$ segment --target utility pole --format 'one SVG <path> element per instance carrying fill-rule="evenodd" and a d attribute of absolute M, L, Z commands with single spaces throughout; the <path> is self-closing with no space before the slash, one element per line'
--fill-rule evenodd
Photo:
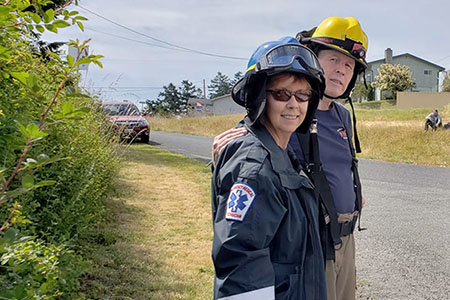
<path fill-rule="evenodd" d="M 208 98 L 206 96 L 206 82 L 204 78 L 203 80 L 203 91 L 204 99 Z"/>

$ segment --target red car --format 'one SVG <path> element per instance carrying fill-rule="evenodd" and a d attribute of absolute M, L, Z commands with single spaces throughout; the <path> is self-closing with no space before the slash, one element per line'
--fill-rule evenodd
<path fill-rule="evenodd" d="M 148 122 L 145 117 L 144 118 L 136 105 L 130 102 L 125 102 L 102 102 L 102 108 L 104 112 L 108 117 L 111 122 L 113 122 L 114 126 L 120 133 L 122 138 L 133 139 L 137 137 L 144 143 L 148 143 L 150 135 L 150 126 Z"/>

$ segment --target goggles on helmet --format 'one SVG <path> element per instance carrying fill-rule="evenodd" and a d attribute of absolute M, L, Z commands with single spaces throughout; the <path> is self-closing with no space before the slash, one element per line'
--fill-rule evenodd
<path fill-rule="evenodd" d="M 256 72 L 267 70 L 268 75 L 286 70 L 299 71 L 303 72 L 308 71 L 322 72 L 319 62 L 315 54 L 310 49 L 298 44 L 285 44 L 273 48 L 261 57 L 259 61 L 254 67 Z"/>
<path fill-rule="evenodd" d="M 366 50 L 361 44 L 346 38 L 345 41 L 337 39 L 326 37 L 318 37 L 313 39 L 315 39 L 315 40 L 329 44 L 337 46 L 345 50 L 349 53 L 355 58 L 357 59 L 361 59 L 365 61 L 366 54 Z"/>

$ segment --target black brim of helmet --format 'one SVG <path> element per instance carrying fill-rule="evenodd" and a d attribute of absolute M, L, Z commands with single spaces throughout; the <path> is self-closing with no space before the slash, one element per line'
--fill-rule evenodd
<path fill-rule="evenodd" d="M 234 101 L 236 103 L 241 106 L 245 107 L 245 101 L 242 96 L 242 92 L 244 84 L 244 81 L 245 77 L 242 77 L 233 87 L 231 93 L 232 98 Z"/>

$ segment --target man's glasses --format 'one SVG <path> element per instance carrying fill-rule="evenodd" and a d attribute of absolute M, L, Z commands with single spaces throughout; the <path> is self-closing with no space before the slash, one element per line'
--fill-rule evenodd
<path fill-rule="evenodd" d="M 300 90 L 295 92 L 291 92 L 285 89 L 277 89 L 269 90 L 269 89 L 265 92 L 270 92 L 272 96 L 275 100 L 285 102 L 289 101 L 292 96 L 294 96 L 297 102 L 307 102 L 311 99 L 312 95 L 312 91 L 302 91 Z"/>

